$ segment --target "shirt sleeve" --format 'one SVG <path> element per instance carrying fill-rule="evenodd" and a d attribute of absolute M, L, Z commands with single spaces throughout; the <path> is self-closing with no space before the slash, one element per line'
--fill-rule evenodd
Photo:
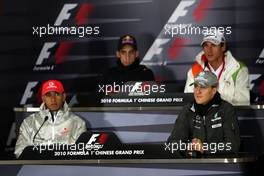
<path fill-rule="evenodd" d="M 30 133 L 29 125 L 28 125 L 26 120 L 24 120 L 21 125 L 19 129 L 19 133 L 15 147 L 15 151 L 14 154 L 16 155 L 17 159 L 21 154 L 25 148 L 26 147 L 32 144 L 30 137 L 31 136 Z"/>
<path fill-rule="evenodd" d="M 184 93 L 192 93 L 193 91 L 193 86 L 190 86 L 190 84 L 194 82 L 193 73 L 192 75 L 192 70 L 190 69 L 187 74 L 187 78 L 185 86 Z"/>
<path fill-rule="evenodd" d="M 243 67 L 239 72 L 237 76 L 237 78 L 235 82 L 235 89 L 234 93 L 235 93 L 233 98 L 234 98 L 232 102 L 236 105 L 249 105 L 250 103 L 250 94 L 249 81 L 249 77 L 248 68 L 247 67 Z"/>
<path fill-rule="evenodd" d="M 223 127 L 224 131 L 224 142 L 227 143 L 225 144 L 230 143 L 230 151 L 233 152 L 238 152 L 240 147 L 240 142 L 239 129 L 238 122 L 234 107 L 230 104 L 227 104 L 225 108 L 226 109 L 224 115 Z"/>
<path fill-rule="evenodd" d="M 187 142 L 188 140 L 189 132 L 188 119 L 187 114 L 188 106 L 185 106 L 184 108 L 178 116 L 173 127 L 173 129 L 170 136 L 169 137 L 167 141 L 168 143 L 179 142 L 180 140 L 184 142 Z"/>

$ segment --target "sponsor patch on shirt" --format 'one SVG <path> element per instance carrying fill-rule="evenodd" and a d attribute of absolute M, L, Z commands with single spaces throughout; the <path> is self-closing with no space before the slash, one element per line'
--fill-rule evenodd
<path fill-rule="evenodd" d="M 67 135 L 69 133 L 70 129 L 65 127 L 65 129 L 64 127 L 61 133 L 61 135 Z"/>
<path fill-rule="evenodd" d="M 218 111 L 211 120 L 213 122 L 219 120 L 221 120 L 221 116 L 219 116 Z"/>
<path fill-rule="evenodd" d="M 215 128 L 222 127 L 222 125 L 223 124 L 220 123 L 212 125 L 212 128 Z"/>
<path fill-rule="evenodd" d="M 194 128 L 198 129 L 202 128 L 200 127 L 195 125 Z"/>
<path fill-rule="evenodd" d="M 221 120 L 221 117 L 218 117 L 210 120 L 213 122 L 219 120 Z"/>

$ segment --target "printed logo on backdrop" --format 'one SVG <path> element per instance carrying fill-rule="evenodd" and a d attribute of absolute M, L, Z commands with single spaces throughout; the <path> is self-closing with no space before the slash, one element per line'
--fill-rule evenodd
<path fill-rule="evenodd" d="M 264 102 L 264 75 L 262 74 L 251 74 L 249 75 L 250 83 L 251 97 L 250 97 L 252 102 L 260 103 L 260 104 Z"/>
<path fill-rule="evenodd" d="M 103 148 L 104 145 L 108 137 L 108 135 L 104 133 L 100 134 L 93 134 L 89 140 L 86 145 L 86 149 L 89 150 L 98 150 L 102 148 Z"/>
<path fill-rule="evenodd" d="M 255 63 L 259 65 L 263 65 L 264 63 L 264 50 L 263 48 L 258 58 Z"/>
<path fill-rule="evenodd" d="M 47 145 L 48 144 L 36 144 L 34 145 L 32 150 L 37 152 L 40 154 L 44 153 L 49 152 L 55 157 L 76 156 L 80 156 L 99 157 L 103 157 L 107 156 L 114 157 L 127 156 L 128 158 L 133 155 L 136 156 L 140 155 L 144 155 L 145 151 L 141 149 L 129 148 L 125 148 L 120 144 L 115 143 L 114 149 L 109 149 L 111 148 L 106 149 L 102 147 L 107 143 L 109 136 L 108 134 L 104 133 L 97 133 L 99 134 L 94 133 L 90 138 L 87 143 L 85 142 L 79 142 L 71 145 L 67 145 L 62 143 L 51 143 Z"/>
<path fill-rule="evenodd" d="M 95 36 L 99 35 L 100 31 L 99 26 L 87 26 L 88 18 L 91 13 L 93 9 L 93 5 L 89 3 L 77 4 L 76 2 L 71 4 L 64 4 L 55 21 L 53 25 L 48 24 L 44 26 L 32 26 L 32 35 L 40 38 L 48 36 L 50 37 L 54 36 L 55 37 L 76 37 L 81 38 L 89 36 Z M 46 42 L 43 46 L 37 59 L 35 66 L 33 67 L 33 71 L 49 71 L 54 70 L 57 64 L 62 64 L 65 58 L 69 53 L 73 45 L 73 41 L 65 41 L 59 42 L 55 41 L 53 42 Z M 74 13 L 74 10 L 78 10 L 74 18 L 75 24 L 74 26 L 63 26 L 62 24 L 67 21 L 71 23 Z M 55 64 L 54 62 L 55 59 Z"/>
<path fill-rule="evenodd" d="M 89 22 L 89 17 L 94 8 L 93 4 L 89 3 L 83 3 L 79 4 L 75 3 L 70 3 L 68 4 L 64 4 L 60 11 L 53 25 L 48 24 L 45 26 L 32 26 L 32 35 L 40 38 L 47 36 L 54 36 L 54 38 L 60 36 L 64 38 L 67 36 L 71 37 L 74 36 L 80 38 L 87 36 L 95 35 L 99 35 L 100 31 L 98 26 L 89 26 L 85 25 Z M 35 64 L 32 71 L 51 71 L 55 69 L 58 64 L 62 64 L 73 46 L 73 41 L 63 41 L 59 42 L 55 41 L 50 41 L 44 43 L 41 49 Z M 34 89 L 39 83 L 37 80 L 32 82 L 28 82 L 22 97 L 20 101 L 20 105 L 27 104 L 27 100 L 31 98 L 34 93 Z M 72 20 L 75 26 L 64 26 L 62 25 L 68 23 L 72 24 Z"/>
<path fill-rule="evenodd" d="M 213 4 L 214 0 L 182 0 L 176 8 L 170 17 L 168 21 L 164 26 L 162 30 L 144 57 L 142 63 L 146 65 L 166 65 L 171 62 L 173 62 L 177 59 L 187 57 L 183 55 L 183 49 L 186 49 L 186 46 L 191 45 L 197 40 L 201 40 L 203 34 L 209 33 L 212 31 L 218 31 L 230 36 L 232 27 L 230 26 L 220 27 L 222 26 L 201 26 L 203 20 L 207 15 L 207 11 Z"/>
<path fill-rule="evenodd" d="M 251 74 L 249 75 L 250 83 L 251 97 L 250 97 L 252 102 L 261 103 L 263 103 L 264 101 L 264 75 L 262 74 Z M 262 66 L 264 63 L 264 48 L 263 48 L 255 62 L 255 65 L 258 66 Z"/>
<path fill-rule="evenodd" d="M 92 134 L 90 138 L 87 143 L 85 142 L 80 142 L 73 144 L 69 145 L 62 143 L 55 143 L 49 142 L 46 144 L 38 143 L 34 144 L 33 148 L 33 152 L 34 150 L 39 152 L 40 154 L 45 151 L 67 151 L 79 151 L 83 152 L 90 151 L 95 151 L 99 150 L 103 148 L 105 143 L 106 143 L 108 138 L 108 134 L 104 133 L 99 133 L 97 134 Z M 55 156 L 56 156 L 56 152 L 55 152 Z"/>

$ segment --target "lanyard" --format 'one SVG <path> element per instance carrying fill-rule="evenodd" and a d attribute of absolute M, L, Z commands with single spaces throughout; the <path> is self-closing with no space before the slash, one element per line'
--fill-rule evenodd
<path fill-rule="evenodd" d="M 223 61 L 222 68 L 217 78 L 218 82 L 219 81 L 223 71 L 224 71 L 225 65 L 225 61 L 223 57 Z M 210 71 L 211 72 L 212 72 L 211 69 L 207 63 L 207 67 Z M 208 61 L 207 60 L 207 62 L 208 62 Z"/>

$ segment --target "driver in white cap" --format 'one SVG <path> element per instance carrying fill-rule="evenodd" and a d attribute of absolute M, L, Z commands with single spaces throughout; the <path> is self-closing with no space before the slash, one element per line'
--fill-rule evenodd
<path fill-rule="evenodd" d="M 184 93 L 193 92 L 193 85 L 189 85 L 194 81 L 194 77 L 202 71 L 210 71 L 216 75 L 219 83 L 219 87 L 218 90 L 222 98 L 227 101 L 234 105 L 250 105 L 249 80 L 248 68 L 242 63 L 238 61 L 234 58 L 229 50 L 228 51 L 226 40 L 222 32 L 215 30 L 205 34 L 201 44 L 203 49 L 196 57 L 195 62 L 192 67 L 188 72 Z"/>

